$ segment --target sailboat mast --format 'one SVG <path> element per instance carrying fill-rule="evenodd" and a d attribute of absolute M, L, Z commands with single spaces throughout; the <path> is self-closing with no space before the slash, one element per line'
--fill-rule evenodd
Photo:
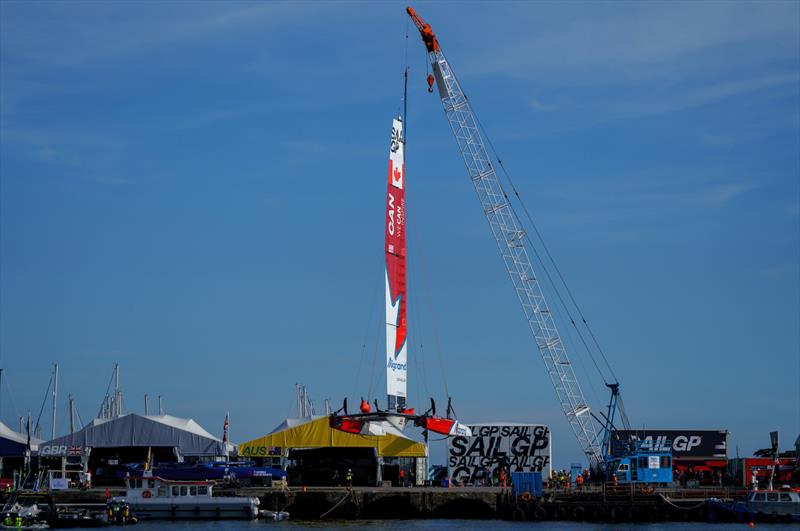
<path fill-rule="evenodd" d="M 407 305 L 406 282 L 406 215 L 404 191 L 405 179 L 403 122 L 401 117 L 394 118 L 390 146 L 385 225 L 385 238 L 386 274 L 385 278 L 386 298 L 387 398 L 389 411 L 402 411 L 406 408 L 407 385 Z"/>

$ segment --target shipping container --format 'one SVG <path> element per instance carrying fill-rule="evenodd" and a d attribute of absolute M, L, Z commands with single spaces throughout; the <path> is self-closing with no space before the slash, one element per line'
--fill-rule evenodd
<path fill-rule="evenodd" d="M 512 472 L 511 476 L 512 480 L 512 495 L 516 497 L 523 496 L 527 493 L 533 497 L 542 497 L 542 472 Z"/>

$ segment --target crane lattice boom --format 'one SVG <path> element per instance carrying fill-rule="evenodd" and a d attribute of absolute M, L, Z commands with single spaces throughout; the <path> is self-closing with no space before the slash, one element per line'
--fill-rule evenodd
<path fill-rule="evenodd" d="M 447 61 L 431 28 L 410 7 L 406 10 L 420 31 L 426 46 L 444 111 L 496 243 L 540 353 L 562 409 L 580 445 L 591 465 L 602 464 L 603 456 L 596 427 L 580 386 L 534 270 L 527 248 L 529 244 L 522 224 L 508 201 L 508 197 L 494 168 L 469 101 L 462 90 Z"/>

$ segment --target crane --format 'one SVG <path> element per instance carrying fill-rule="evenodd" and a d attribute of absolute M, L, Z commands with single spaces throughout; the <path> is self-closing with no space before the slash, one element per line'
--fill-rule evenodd
<path fill-rule="evenodd" d="M 529 244 L 524 227 L 509 201 L 508 196 L 496 172 L 471 105 L 447 61 L 433 29 L 409 6 L 407 12 L 419 31 L 427 51 L 433 74 L 428 76 L 429 91 L 433 90 L 434 80 L 450 127 L 470 178 L 527 321 L 562 409 L 580 446 L 591 466 L 602 466 L 605 458 L 603 443 L 593 419 L 593 415 L 582 390 L 532 264 L 528 248 Z M 608 424 L 613 424 L 613 415 L 609 406 Z"/>

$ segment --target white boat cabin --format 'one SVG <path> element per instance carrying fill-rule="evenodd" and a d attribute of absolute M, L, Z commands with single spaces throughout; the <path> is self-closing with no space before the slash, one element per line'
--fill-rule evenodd
<path fill-rule="evenodd" d="M 793 491 L 754 491 L 749 494 L 747 501 L 751 503 L 757 503 L 761 502 L 766 503 L 800 503 L 800 493 Z"/>
<path fill-rule="evenodd" d="M 127 489 L 126 497 L 131 498 L 190 498 L 194 497 L 211 498 L 214 481 L 177 481 L 167 480 L 157 477 L 126 477 L 125 481 Z"/>

